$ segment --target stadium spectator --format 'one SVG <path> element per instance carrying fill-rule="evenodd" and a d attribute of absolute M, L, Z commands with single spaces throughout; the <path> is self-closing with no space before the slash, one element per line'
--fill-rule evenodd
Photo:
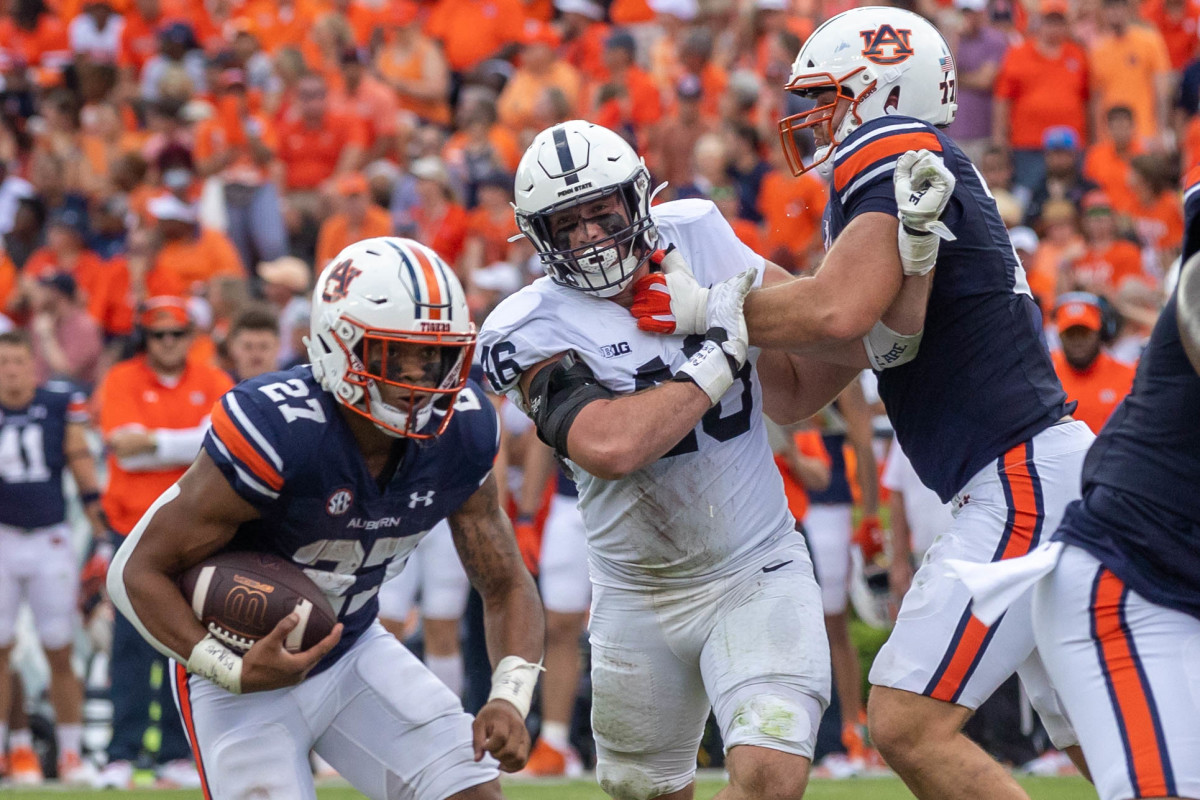
<path fill-rule="evenodd" d="M 38 383 L 53 379 L 64 380 L 86 389 L 94 386 L 103 346 L 103 336 L 100 326 L 78 303 L 76 282 L 71 275 L 63 273 L 42 275 L 31 287 L 31 311 L 30 329 Z"/>
<path fill-rule="evenodd" d="M 285 256 L 272 262 L 260 263 L 257 271 L 261 280 L 264 298 L 274 311 L 279 321 L 280 339 L 279 368 L 290 367 L 297 359 L 306 358 L 307 354 L 299 339 L 308 334 L 308 323 L 310 308 L 309 293 L 312 280 L 312 271 L 306 263 L 294 256 Z"/>
<path fill-rule="evenodd" d="M 757 130 L 748 122 L 740 121 L 734 124 L 724 125 L 726 150 L 728 155 L 728 163 L 727 172 L 737 188 L 739 204 L 738 216 L 759 224 L 763 219 L 757 207 L 763 179 L 772 167 L 762 156 L 762 140 Z"/>
<path fill-rule="evenodd" d="M 633 35 L 625 29 L 614 29 L 606 39 L 603 56 L 606 72 L 604 82 L 594 84 L 591 97 L 586 104 L 592 115 L 589 119 L 619 132 L 628 140 L 640 142 L 651 125 L 662 117 L 661 96 L 651 77 L 636 64 L 636 44 Z"/>
<path fill-rule="evenodd" d="M 560 14 L 559 19 L 563 40 L 562 54 L 565 61 L 573 66 L 587 80 L 600 80 L 605 73 L 603 57 L 604 43 L 611 29 L 605 22 L 605 6 L 595 0 L 554 0 L 554 7 Z"/>
<path fill-rule="evenodd" d="M 227 355 L 232 379 L 237 383 L 277 369 L 281 343 L 278 318 L 269 306 L 255 304 L 242 309 L 234 319 L 224 342 L 224 349 Z"/>
<path fill-rule="evenodd" d="M 1064 295 L 1058 299 L 1053 317 L 1062 348 L 1051 353 L 1056 372 L 1070 400 L 1078 402 L 1073 416 L 1087 424 L 1097 434 L 1117 406 L 1131 390 L 1135 368 L 1117 361 L 1103 349 L 1101 340 L 1102 310 L 1097 298 L 1084 291 Z"/>
<path fill-rule="evenodd" d="M 1200 5 L 1194 0 L 1148 0 L 1141 5 L 1140 12 L 1141 16 L 1156 27 L 1166 46 L 1172 71 L 1178 74 L 1196 54 L 1197 48 L 1198 21 L 1200 23 Z"/>
<path fill-rule="evenodd" d="M 401 111 L 414 116 L 417 122 L 447 126 L 451 121 L 449 101 L 450 87 L 449 67 L 441 50 L 433 40 L 423 32 L 420 22 L 420 8 L 415 0 L 400 0 L 391 6 L 392 12 L 387 29 L 389 36 L 375 63 L 381 78 L 394 90 Z"/>
<path fill-rule="evenodd" d="M 195 330 L 182 298 L 155 297 L 146 302 L 138 317 L 144 351 L 114 366 L 96 392 L 100 428 L 108 450 L 109 481 L 103 495 L 103 507 L 114 533 L 113 544 L 117 548 L 153 501 L 180 477 L 193 459 L 208 428 L 209 409 L 233 383 L 218 367 L 188 358 Z M 140 635 L 129 621 L 118 613 L 114 622 L 110 675 L 113 710 L 113 736 L 108 748 L 108 762 L 100 776 L 100 786 L 132 789 L 134 763 L 143 749 L 143 734 L 149 722 L 149 705 L 156 695 L 163 712 L 159 721 L 161 740 L 156 756 L 158 777 L 164 785 L 192 788 L 201 785 L 178 715 L 169 712 L 173 705 L 169 680 L 163 680 L 156 694 L 150 690 L 150 674 L 155 662 L 169 676 L 169 664 Z"/>
<path fill-rule="evenodd" d="M 196 171 L 201 178 L 219 180 L 227 221 L 227 234 L 237 249 L 243 264 L 250 265 L 280 257 L 287 252 L 287 236 L 274 174 L 277 170 L 276 153 L 279 143 L 275 127 L 267 117 L 251 110 L 244 71 L 231 68 L 222 71 L 218 79 L 215 114 L 197 126 L 195 137 Z"/>
<path fill-rule="evenodd" d="M 961 27 L 957 33 L 957 40 L 952 44 L 956 71 L 956 85 L 954 89 L 958 104 L 958 115 L 947 131 L 971 159 L 977 163 L 992 140 L 993 91 L 1001 65 L 1008 48 L 1007 38 L 989 23 L 987 12 L 987 0 L 955 0 L 954 6 L 961 11 Z"/>
<path fill-rule="evenodd" d="M 1065 289 L 1085 291 L 1110 298 L 1127 278 L 1143 276 L 1141 253 L 1136 245 L 1125 239 L 1118 238 L 1117 222 L 1109 196 L 1098 190 L 1087 194 L 1082 201 L 1083 222 L 1086 250 L 1070 264 Z"/>
<path fill-rule="evenodd" d="M 184 296 L 203 292 L 208 281 L 218 275 L 246 276 L 235 247 L 221 231 L 200 227 L 194 206 L 168 194 L 149 201 L 148 209 L 156 224 L 154 233 L 144 247 L 136 248 L 143 269 L 147 270 L 144 275 L 145 296 L 170 294 Z M 131 257 L 131 270 L 138 272 Z"/>
<path fill-rule="evenodd" d="M 1165 157 L 1152 154 L 1137 155 L 1131 162 L 1132 170 L 1129 183 L 1131 206 L 1128 212 L 1134 232 L 1143 246 L 1143 258 L 1151 276 L 1157 281 L 1165 274 L 1169 265 L 1179 251 L 1184 229 L 1183 211 L 1173 166 Z"/>
<path fill-rule="evenodd" d="M 1044 171 L 1041 181 L 1033 187 L 1031 197 L 1025 209 L 1026 222 L 1036 221 L 1041 215 L 1043 206 L 1050 200 L 1068 200 L 1078 208 L 1083 196 L 1088 192 L 1096 188 L 1095 184 L 1083 177 L 1080 164 L 1081 138 L 1071 127 L 1060 126 L 1047 129 L 1043 137 Z"/>
<path fill-rule="evenodd" d="M 41 247 L 44 241 L 46 213 L 44 204 L 36 197 L 21 197 L 17 202 L 11 228 L 0 237 L 3 249 L 17 269 L 22 269 L 35 251 Z"/>
<path fill-rule="evenodd" d="M 464 247 L 467 230 L 466 211 L 458 202 L 447 171 L 441 160 L 430 155 L 413 161 L 409 171 L 417 180 L 415 186 L 418 203 L 412 210 L 412 217 L 416 227 L 417 241 L 426 242 L 452 266 L 458 264 Z"/>
<path fill-rule="evenodd" d="M 441 42 L 450 69 L 460 76 L 480 66 L 486 59 L 503 54 L 504 49 L 513 50 L 515 44 L 522 41 L 525 12 L 521 0 L 436 0 L 425 25 L 428 34 Z"/>
<path fill-rule="evenodd" d="M 1080 138 L 1087 131 L 1089 90 L 1086 53 L 1071 39 L 1067 16 L 1069 9 L 1066 0 L 1041 0 L 1039 24 L 1031 37 L 1007 51 L 996 79 L 992 129 L 992 145 L 1012 151 L 1015 182 L 1033 192 L 1042 180 L 1045 170 L 1041 149 L 1048 130 L 1057 126 L 1067 126 Z"/>
<path fill-rule="evenodd" d="M 715 134 L 715 126 L 703 119 L 701 115 L 702 86 L 695 76 L 685 75 L 675 88 L 677 100 L 672 111 L 650 128 L 645 137 L 647 160 L 657 180 L 666 181 L 670 190 L 676 197 L 692 182 L 695 165 L 695 153 L 699 140 L 707 134 Z"/>
<path fill-rule="evenodd" d="M 371 203 L 367 179 L 360 173 L 353 171 L 337 178 L 335 191 L 338 196 L 338 211 L 323 222 L 318 233 L 315 265 L 322 270 L 336 254 L 354 242 L 364 239 L 392 235 L 391 218 L 387 211 Z"/>
<path fill-rule="evenodd" d="M 513 180 L 507 173 L 495 172 L 481 178 L 477 184 L 478 206 L 467 214 L 467 235 L 461 260 L 461 272 L 467 276 L 486 265 L 502 262 L 519 263 L 531 254 L 528 245 L 522 240 L 510 243 L 509 239 L 519 233 L 512 211 Z"/>
<path fill-rule="evenodd" d="M 1129 0 L 1103 0 L 1103 16 L 1106 30 L 1089 48 L 1089 69 L 1093 98 L 1093 130 L 1102 131 L 1104 114 L 1116 106 L 1127 106 L 1133 113 L 1134 125 L 1139 144 L 1158 150 L 1170 146 L 1168 120 L 1171 79 L 1171 66 L 1165 43 L 1156 29 L 1136 22 L 1134 9 Z"/>
<path fill-rule="evenodd" d="M 360 164 L 367 164 L 379 159 L 392 158 L 400 143 L 399 104 L 395 91 L 368 70 L 369 55 L 366 50 L 354 46 L 343 50 L 340 57 L 340 89 L 332 94 L 330 105 L 334 111 L 356 120 L 363 130 L 364 141 Z"/>
<path fill-rule="evenodd" d="M 205 76 L 205 59 L 192 27 L 185 21 L 171 21 L 159 31 L 159 50 L 143 66 L 140 73 L 139 94 L 144 102 L 153 103 L 173 93 L 163 87 L 167 80 L 179 81 L 181 75 L 185 76 L 193 93 L 206 91 Z"/>
<path fill-rule="evenodd" d="M 1132 109 L 1121 105 L 1111 107 L 1105 114 L 1105 137 L 1089 146 L 1086 151 L 1083 166 L 1084 177 L 1096 184 L 1107 194 L 1115 210 L 1125 214 L 1131 207 L 1129 189 L 1131 159 L 1143 151 L 1136 139 Z"/>
<path fill-rule="evenodd" d="M 547 89 L 555 88 L 562 92 L 571 108 L 575 108 L 579 105 L 582 83 L 580 73 L 556 53 L 562 39 L 554 28 L 537 20 L 527 20 L 523 34 L 519 65 L 506 84 L 497 101 L 497 110 L 500 123 L 519 135 L 532 129 L 536 133 L 534 111 L 538 100 Z"/>
<path fill-rule="evenodd" d="M 125 26 L 125 18 L 116 12 L 110 0 L 88 0 L 84 5 L 81 13 L 71 19 L 68 25 L 68 39 L 71 51 L 77 56 L 94 63 L 116 63 L 119 53 L 122 33 Z"/>

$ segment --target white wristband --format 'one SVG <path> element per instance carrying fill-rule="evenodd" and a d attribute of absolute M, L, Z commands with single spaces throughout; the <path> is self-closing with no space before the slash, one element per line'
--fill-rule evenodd
<path fill-rule="evenodd" d="M 487 701 L 498 699 L 504 700 L 515 706 L 523 718 L 529 713 L 532 698 L 538 675 L 544 668 L 539 664 L 531 663 L 518 656 L 512 655 L 503 658 L 496 667 L 492 679 L 492 687 Z"/>
<path fill-rule="evenodd" d="M 241 694 L 242 657 L 224 645 L 212 635 L 208 634 L 194 646 L 185 668 L 188 672 L 199 676 L 234 694 Z"/>
<path fill-rule="evenodd" d="M 879 371 L 903 365 L 916 358 L 924 330 L 912 335 L 903 335 L 893 330 L 881 321 L 877 321 L 862 341 L 873 369 Z"/>
<path fill-rule="evenodd" d="M 916 276 L 924 275 L 933 269 L 935 265 L 941 239 L 936 234 L 930 233 L 921 235 L 910 234 L 905 226 L 900 225 L 898 241 L 903 271 L 905 275 Z"/>

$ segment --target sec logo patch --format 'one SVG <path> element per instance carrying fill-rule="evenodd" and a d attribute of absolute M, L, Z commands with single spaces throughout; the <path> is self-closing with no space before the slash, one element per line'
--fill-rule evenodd
<path fill-rule="evenodd" d="M 341 489 L 332 494 L 327 501 L 326 506 L 327 513 L 333 516 L 339 516 L 345 514 L 349 509 L 352 503 L 353 495 L 351 491 L 347 489 Z"/>

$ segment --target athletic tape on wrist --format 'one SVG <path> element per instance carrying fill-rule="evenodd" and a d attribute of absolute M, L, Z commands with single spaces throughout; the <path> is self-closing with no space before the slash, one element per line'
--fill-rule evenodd
<path fill-rule="evenodd" d="M 185 668 L 188 672 L 204 678 L 234 694 L 241 694 L 241 686 L 242 658 L 215 638 L 212 634 L 208 634 L 194 646 Z"/>
<path fill-rule="evenodd" d="M 492 685 L 488 701 L 499 699 L 507 701 L 516 707 L 523 719 L 529 712 L 535 687 L 539 673 L 545 671 L 540 663 L 536 664 L 527 661 L 519 656 L 510 655 L 503 658 L 496 667 L 492 679 Z"/>

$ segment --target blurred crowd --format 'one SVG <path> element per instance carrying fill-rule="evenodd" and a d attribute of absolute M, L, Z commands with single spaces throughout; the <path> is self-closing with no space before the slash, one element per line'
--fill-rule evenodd
<path fill-rule="evenodd" d="M 708 198 L 751 248 L 797 275 L 819 268 L 826 186 L 814 173 L 794 178 L 779 147 L 777 122 L 805 102 L 782 91 L 800 44 L 825 18 L 862 2 L 843 0 L 0 0 L 0 333 L 16 328 L 31 344 L 38 381 L 65 380 L 87 394 L 105 386 L 114 366 L 137 351 L 159 375 L 179 374 L 181 358 L 239 380 L 303 361 L 313 277 L 348 243 L 387 234 L 414 238 L 435 248 L 461 277 L 476 321 L 542 272 L 530 244 L 514 237 L 513 172 L 533 134 L 555 122 L 582 117 L 619 131 L 644 157 L 656 181 L 668 183 L 656 199 Z M 956 59 L 958 118 L 948 131 L 975 163 L 994 195 L 1045 321 L 1065 384 L 1096 401 L 1095 428 L 1128 390 L 1129 370 L 1155 321 L 1183 232 L 1181 182 L 1200 161 L 1200 0 L 912 0 L 900 2 L 936 22 L 950 41 Z M 104 432 L 110 471 L 149 442 Z M 94 396 L 93 410 L 103 430 L 104 411 Z M 211 377 L 217 395 L 226 378 Z"/>

